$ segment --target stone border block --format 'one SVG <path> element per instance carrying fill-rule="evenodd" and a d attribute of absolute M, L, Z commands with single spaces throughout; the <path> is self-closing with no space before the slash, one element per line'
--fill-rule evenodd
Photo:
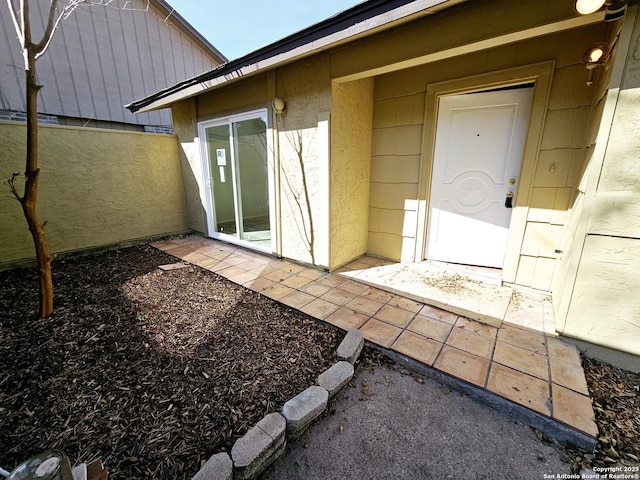
<path fill-rule="evenodd" d="M 235 480 L 244 480 L 256 478 L 284 452 L 286 447 L 285 433 L 287 424 L 284 417 L 277 412 L 267 415 L 242 437 L 236 441 L 231 451 L 231 455 L 234 465 Z"/>
<path fill-rule="evenodd" d="M 318 386 L 311 386 L 296 396 L 286 402 L 282 410 L 282 414 L 286 420 L 286 424 L 287 436 L 294 439 L 299 437 L 310 424 L 316 418 L 325 410 L 328 400 L 328 393 L 326 389 Z"/>
<path fill-rule="evenodd" d="M 353 377 L 354 373 L 354 367 L 351 363 L 344 361 L 340 361 L 335 364 L 317 377 L 317 384 L 328 391 L 329 399 L 336 395 Z"/>
<path fill-rule="evenodd" d="M 231 459 L 227 453 L 225 452 L 213 455 L 197 473 L 191 480 L 233 480 L 233 464 Z"/>
<path fill-rule="evenodd" d="M 364 340 L 362 334 L 359 330 L 349 330 L 336 351 L 338 361 L 346 361 L 352 364 L 354 364 L 361 352 L 364 346 Z"/>

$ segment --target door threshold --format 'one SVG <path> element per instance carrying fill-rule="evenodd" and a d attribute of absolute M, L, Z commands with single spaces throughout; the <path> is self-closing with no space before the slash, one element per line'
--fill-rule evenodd
<path fill-rule="evenodd" d="M 456 273 L 462 275 L 471 279 L 498 286 L 502 286 L 502 269 L 500 268 L 485 267 L 460 264 L 431 260 L 425 260 L 420 263 L 424 263 L 436 269 L 440 269 L 443 271 Z"/>

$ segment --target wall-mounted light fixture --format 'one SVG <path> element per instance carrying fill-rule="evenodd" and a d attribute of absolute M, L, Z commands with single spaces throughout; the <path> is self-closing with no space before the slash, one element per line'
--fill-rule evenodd
<path fill-rule="evenodd" d="M 273 109 L 276 115 L 276 121 L 279 126 L 281 120 L 286 114 L 285 110 L 286 106 L 284 101 L 280 98 L 277 97 L 273 99 L 272 104 Z"/>
<path fill-rule="evenodd" d="M 589 74 L 586 85 L 591 86 L 593 83 L 594 70 L 599 67 L 605 66 L 610 57 L 611 50 L 609 45 L 605 43 L 598 43 L 593 45 L 590 49 L 585 52 L 583 59 L 589 72 Z"/>
<path fill-rule="evenodd" d="M 601 8 L 606 5 L 604 22 L 614 21 L 624 16 L 626 12 L 628 0 L 576 0 L 575 8 L 578 13 L 582 15 L 586 15 L 594 13 L 601 9 Z"/>
<path fill-rule="evenodd" d="M 576 9 L 579 14 L 583 15 L 587 15 L 593 13 L 597 11 L 605 4 L 606 0 L 576 0 Z"/>

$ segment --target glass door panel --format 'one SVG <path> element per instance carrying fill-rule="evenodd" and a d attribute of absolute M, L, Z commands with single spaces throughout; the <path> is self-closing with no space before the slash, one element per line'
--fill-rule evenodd
<path fill-rule="evenodd" d="M 268 171 L 267 156 L 266 118 L 256 118 L 232 123 L 234 147 L 234 155 L 236 162 L 236 183 L 238 210 L 239 214 L 238 223 L 239 237 L 244 240 L 268 246 L 271 244 L 269 209 Z"/>
<path fill-rule="evenodd" d="M 265 251 L 271 251 L 271 239 L 267 134 L 266 112 L 256 112 L 252 114 L 240 115 L 201 124 L 201 128 L 206 142 L 203 152 L 208 157 L 204 168 L 208 179 L 208 200 L 209 232 L 212 237 L 222 239 L 226 236 L 229 241 L 255 247 Z"/>
<path fill-rule="evenodd" d="M 215 231 L 229 235 L 237 236 L 235 212 L 232 158 L 228 124 L 206 128 L 206 135 L 208 152 L 215 223 Z"/>

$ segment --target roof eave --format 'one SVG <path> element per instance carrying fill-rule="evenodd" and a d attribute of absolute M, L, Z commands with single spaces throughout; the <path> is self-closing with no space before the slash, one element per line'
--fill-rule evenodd
<path fill-rule="evenodd" d="M 397 7 L 373 16 L 364 18 L 346 28 L 322 35 L 323 30 L 329 32 L 334 25 L 350 15 L 355 17 L 363 7 L 373 2 L 365 2 L 301 31 L 221 66 L 211 71 L 175 85 L 148 97 L 130 103 L 125 107 L 134 113 L 141 113 L 168 107 L 171 104 L 220 87 L 243 78 L 261 73 L 300 59 L 377 32 L 391 28 L 419 17 L 425 16 L 460 3 L 467 0 L 421 0 L 407 1 L 397 0 Z M 311 41 L 299 43 L 305 37 L 313 34 L 317 35 Z M 298 45 L 286 50 L 288 44 Z"/>

